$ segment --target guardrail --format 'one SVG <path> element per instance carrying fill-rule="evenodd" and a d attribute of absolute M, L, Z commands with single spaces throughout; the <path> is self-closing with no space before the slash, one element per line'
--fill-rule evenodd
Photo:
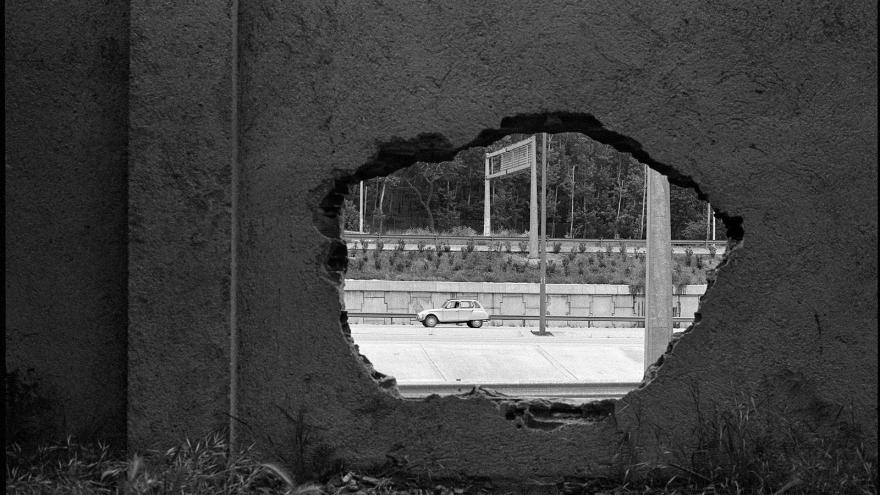
<path fill-rule="evenodd" d="M 586 316 L 564 315 L 547 315 L 544 320 L 551 321 L 608 321 L 631 322 L 644 322 L 646 317 L 640 316 L 606 316 L 590 315 Z M 346 312 L 346 316 L 354 318 L 371 318 L 408 319 L 415 320 L 416 316 L 411 313 L 379 313 L 357 312 Z M 539 315 L 490 315 L 490 320 L 540 320 Z M 674 323 L 689 322 L 693 321 L 695 317 L 672 317 Z"/>
<path fill-rule="evenodd" d="M 372 234 L 346 231 L 343 235 L 348 240 L 374 241 L 378 239 L 394 241 L 404 240 L 416 243 L 420 240 L 438 243 L 442 241 L 448 244 L 465 244 L 470 241 L 478 245 L 487 245 L 494 242 L 510 242 L 529 241 L 527 236 L 484 236 L 480 235 L 468 236 L 452 236 L 408 234 Z M 643 239 L 582 239 L 560 238 L 547 238 L 548 244 L 559 242 L 565 244 L 575 244 L 584 243 L 590 245 L 618 245 L 623 243 L 630 247 L 642 246 L 647 242 Z M 671 240 L 672 246 L 705 246 L 712 245 L 726 247 L 727 239 L 719 240 Z"/>

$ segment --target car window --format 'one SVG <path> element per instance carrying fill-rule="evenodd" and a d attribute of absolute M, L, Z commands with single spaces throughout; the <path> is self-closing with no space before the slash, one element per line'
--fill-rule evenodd
<path fill-rule="evenodd" d="M 444 305 L 444 309 L 453 309 L 457 307 L 458 306 L 458 302 L 456 301 L 449 301 Z"/>
<path fill-rule="evenodd" d="M 462 301 L 461 304 L 461 308 L 468 308 L 468 309 L 473 307 L 472 303 L 468 301 Z"/>

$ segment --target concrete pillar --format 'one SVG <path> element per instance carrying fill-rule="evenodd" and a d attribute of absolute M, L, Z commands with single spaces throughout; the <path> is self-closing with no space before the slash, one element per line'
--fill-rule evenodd
<path fill-rule="evenodd" d="M 237 3 L 160 4 L 140 0 L 131 2 L 130 80 L 129 174 L 128 447 L 133 450 L 172 445 L 185 436 L 192 438 L 220 429 L 229 429 L 230 443 L 235 443 L 237 391 L 237 308 L 237 148 Z"/>
<path fill-rule="evenodd" d="M 531 164 L 530 193 L 530 216 L 529 239 L 529 258 L 536 258 L 539 256 L 538 247 L 538 202 L 536 161 L 533 156 Z"/>
<path fill-rule="evenodd" d="M 650 168 L 647 171 L 647 250 L 646 259 L 644 368 L 648 368 L 664 353 L 672 336 L 672 269 L 669 183 L 665 176 Z"/>
<path fill-rule="evenodd" d="M 485 158 L 484 189 L 484 213 L 483 236 L 491 236 L 491 207 L 490 180 L 488 176 L 490 172 L 490 161 L 488 157 Z"/>

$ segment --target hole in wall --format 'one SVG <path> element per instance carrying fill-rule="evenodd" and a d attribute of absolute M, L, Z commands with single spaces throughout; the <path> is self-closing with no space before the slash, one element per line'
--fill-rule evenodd
<path fill-rule="evenodd" d="M 644 256 L 645 216 L 644 177 L 648 166 L 667 175 L 671 188 L 673 239 L 677 241 L 673 250 L 674 315 L 676 331 L 684 328 L 728 246 L 742 238 L 741 220 L 717 211 L 709 215 L 703 194 L 690 178 L 652 160 L 635 141 L 603 128 L 594 117 L 580 114 L 555 113 L 507 118 L 499 129 L 483 131 L 473 142 L 456 149 L 440 135 L 423 134 L 413 139 L 381 143 L 377 155 L 354 174 L 335 178 L 331 192 L 322 199 L 315 223 L 333 240 L 325 265 L 338 284 L 346 280 L 342 327 L 379 386 L 407 398 L 421 398 L 434 394 L 475 394 L 498 401 L 505 416 L 529 427 L 556 427 L 567 420 L 608 415 L 614 406 L 586 406 L 586 402 L 617 397 L 638 386 L 643 374 L 643 325 L 624 318 L 644 316 Z M 490 212 L 484 212 L 485 177 L 501 172 L 503 155 L 522 155 L 516 145 L 531 139 L 539 181 L 543 162 L 542 132 L 549 132 L 547 159 L 547 258 L 544 269 L 548 298 L 546 312 L 554 319 L 542 328 L 537 320 L 513 317 L 539 315 L 535 286 L 540 272 L 539 252 L 533 244 L 529 170 L 497 175 L 489 181 Z M 625 295 L 615 286 L 601 303 L 594 288 L 582 289 L 597 282 L 627 287 Z M 471 320 L 449 314 L 466 312 L 473 317 L 473 306 L 482 306 L 492 320 Z M 598 339 L 613 350 L 596 351 Z M 459 306 L 442 317 L 440 313 L 449 304 Z M 565 294 L 566 289 L 593 294 Z"/>

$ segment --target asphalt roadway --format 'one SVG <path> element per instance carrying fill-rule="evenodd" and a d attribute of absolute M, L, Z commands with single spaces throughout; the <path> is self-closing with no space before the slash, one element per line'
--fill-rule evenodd
<path fill-rule="evenodd" d="M 366 355 L 378 371 L 395 377 L 404 396 L 423 396 L 429 393 L 457 393 L 468 391 L 454 386 L 461 384 L 507 384 L 516 387 L 517 395 L 530 396 L 561 395 L 566 387 L 576 391 L 578 384 L 605 384 L 638 383 L 643 378 L 643 328 L 590 328 L 548 327 L 546 336 L 533 335 L 539 329 L 526 327 L 483 327 L 475 330 L 464 325 L 441 324 L 433 328 L 414 325 L 375 325 L 351 324 L 352 335 L 362 354 Z M 572 395 L 585 396 L 584 390 L 578 390 Z M 618 396 L 623 394 L 618 391 L 602 395 Z"/>

